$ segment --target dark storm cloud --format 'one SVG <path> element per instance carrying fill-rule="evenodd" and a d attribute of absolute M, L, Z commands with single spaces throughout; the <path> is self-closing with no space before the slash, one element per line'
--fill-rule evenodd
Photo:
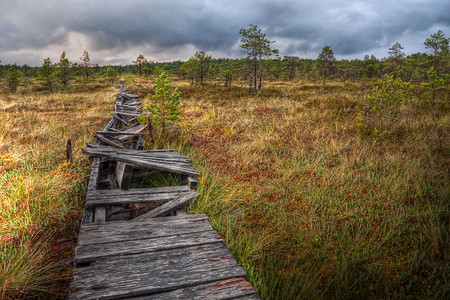
<path fill-rule="evenodd" d="M 88 40 L 81 39 L 78 43 L 90 43 L 85 48 L 114 56 L 132 49 L 147 49 L 149 56 L 166 51 L 179 55 L 176 50 L 190 45 L 195 49 L 218 52 L 228 56 L 241 56 L 240 49 L 234 45 L 240 40 L 239 29 L 253 23 L 263 29 L 272 40 L 276 40 L 275 46 L 280 48 L 282 55 L 298 55 L 317 54 L 324 45 L 331 45 L 336 55 L 344 57 L 365 52 L 369 54 L 379 48 L 388 48 L 397 41 L 407 43 L 416 36 L 421 36 L 435 28 L 442 28 L 448 36 L 450 3 L 446 0 L 353 1 L 348 0 L 340 1 L 323 0 L 313 1 L 245 1 L 171 0 L 85 1 L 81 0 L 65 1 L 48 0 L 32 1 L 2 0 L 0 12 L 0 59 L 5 62 L 15 58 L 14 53 L 51 52 L 53 48 L 74 47 L 71 33 L 80 34 Z M 424 51 L 422 44 L 412 51 Z M 186 53 L 182 59 L 194 54 Z M 99 63 L 104 63 L 105 59 L 99 58 Z"/>

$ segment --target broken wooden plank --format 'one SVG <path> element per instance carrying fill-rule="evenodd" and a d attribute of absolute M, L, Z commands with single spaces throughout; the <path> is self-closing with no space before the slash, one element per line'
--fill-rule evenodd
<path fill-rule="evenodd" d="M 95 134 L 94 137 L 103 142 L 104 143 L 105 143 L 118 148 L 125 148 L 125 147 L 118 143 L 110 139 L 98 134 Z"/>
<path fill-rule="evenodd" d="M 142 109 L 142 106 L 136 103 L 137 104 L 131 105 L 127 103 L 128 104 L 121 104 L 117 103 L 116 102 L 115 107 L 126 109 L 135 110 Z"/>
<path fill-rule="evenodd" d="M 194 300 L 213 299 L 240 299 L 253 300 L 260 299 L 252 285 L 249 282 L 242 278 L 232 278 L 227 280 L 211 282 L 209 283 L 178 289 L 172 291 L 137 297 L 133 298 L 133 300 L 161 300 L 184 299 Z"/>
<path fill-rule="evenodd" d="M 90 176 L 87 190 L 90 191 L 96 190 L 98 186 L 98 180 L 101 157 L 94 157 L 93 159 Z"/>
<path fill-rule="evenodd" d="M 90 146 L 90 148 L 94 148 L 100 151 L 108 151 L 110 150 L 114 151 L 125 152 L 124 153 L 128 151 L 133 153 L 137 152 L 148 153 L 154 153 L 163 154 L 174 155 L 178 155 L 182 156 L 182 155 L 178 153 L 175 149 L 166 149 L 146 150 L 139 150 L 139 151 L 132 149 L 117 149 L 113 147 L 105 145 L 101 145 L 93 143 L 87 143 L 85 144 Z M 116 132 L 122 132 L 117 130 L 116 130 Z M 188 156 L 183 156 L 184 157 L 188 158 Z"/>
<path fill-rule="evenodd" d="M 128 190 L 130 187 L 133 169 L 134 168 L 132 165 L 121 162 L 117 162 L 116 165 L 115 170 L 115 174 L 119 188 L 124 190 Z"/>
<path fill-rule="evenodd" d="M 89 299 L 122 298 L 159 293 L 217 281 L 221 281 L 233 278 L 244 278 L 247 274 L 236 262 L 234 258 L 224 245 L 217 243 L 196 247 L 180 248 L 166 251 L 162 251 L 132 255 L 120 256 L 113 260 L 103 260 L 92 265 L 81 268 L 74 268 L 73 275 L 74 280 L 71 285 L 71 292 L 70 299 Z"/>
<path fill-rule="evenodd" d="M 159 194 L 137 195 L 124 196 L 118 197 L 120 196 L 112 197 L 105 197 L 91 198 L 93 197 L 86 198 L 86 206 L 111 205 L 121 205 L 143 203 L 147 203 L 164 204 L 180 197 L 180 195 L 187 194 L 186 193 L 167 193 Z"/>
<path fill-rule="evenodd" d="M 75 263 L 83 263 L 110 257 L 144 253 L 174 249 L 186 247 L 197 246 L 215 243 L 222 243 L 223 241 L 218 233 L 214 230 L 208 230 L 210 231 L 205 231 L 172 236 L 168 236 L 152 238 L 148 238 L 143 235 L 141 239 L 137 240 L 122 242 L 121 241 L 110 243 L 84 245 L 78 246 L 75 250 Z"/>
<path fill-rule="evenodd" d="M 139 99 L 139 96 L 135 94 L 121 93 L 121 96 L 125 98 L 132 99 Z"/>
<path fill-rule="evenodd" d="M 140 124 L 123 131 L 124 135 L 125 136 L 118 136 L 117 139 L 120 140 L 126 139 L 129 138 L 129 134 L 139 134 L 148 126 Z"/>
<path fill-rule="evenodd" d="M 115 114 L 124 116 L 129 117 L 127 116 L 132 117 L 138 117 L 142 114 L 138 113 L 130 113 L 115 111 Z"/>
<path fill-rule="evenodd" d="M 133 155 L 127 154 L 122 154 L 120 155 L 125 155 L 130 158 L 143 159 L 150 162 L 152 161 L 156 163 L 160 163 L 165 164 L 177 166 L 177 165 L 182 166 L 187 166 L 189 169 L 191 166 L 191 162 L 183 158 L 172 157 L 168 156 L 148 155 L 137 155 L 131 154 Z"/>
<path fill-rule="evenodd" d="M 93 148 L 88 145 L 88 148 L 82 148 L 82 152 L 87 155 L 95 157 L 96 156 L 108 157 L 115 154 L 126 156 L 131 159 L 135 158 L 136 159 L 142 159 L 150 161 L 172 164 L 182 164 L 191 167 L 191 162 L 189 158 L 184 157 L 180 155 L 173 154 L 157 153 L 149 153 L 143 152 L 139 153 L 126 151 L 120 151 L 123 150 L 132 150 L 130 149 L 115 149 L 118 151 L 110 150 L 105 150 L 97 147 Z M 137 149 L 133 151 L 138 151 Z"/>
<path fill-rule="evenodd" d="M 88 192 L 86 198 L 92 199 L 99 198 L 107 198 L 127 196 L 136 195 L 147 195 L 167 193 L 180 193 L 187 192 L 191 189 L 186 185 L 181 186 L 158 187 L 144 188 L 140 188 L 125 190 L 93 190 Z"/>
<path fill-rule="evenodd" d="M 117 119 L 119 121 L 128 126 L 130 125 L 128 121 L 127 122 L 126 118 L 124 119 L 119 116 L 115 113 L 113 113 L 113 118 Z"/>
<path fill-rule="evenodd" d="M 152 161 L 148 161 L 144 159 L 146 158 L 140 159 L 123 155 L 111 154 L 108 156 L 112 159 L 126 163 L 132 164 L 133 166 L 146 168 L 170 172 L 178 174 L 192 176 L 197 178 L 200 174 L 196 170 L 192 168 L 173 166 Z"/>
<path fill-rule="evenodd" d="M 192 191 L 190 191 L 184 195 L 168 202 L 156 208 L 149 212 L 137 217 L 133 220 L 158 217 L 166 215 L 181 208 L 185 207 L 187 203 L 191 200 L 197 198 L 198 194 Z"/>
<path fill-rule="evenodd" d="M 111 129 L 115 124 L 116 126 L 116 121 L 115 119 L 111 119 L 108 123 L 103 130 L 103 131 L 107 131 Z"/>
<path fill-rule="evenodd" d="M 98 182 L 99 170 L 101 158 L 99 157 L 94 157 L 93 159 L 90 176 L 89 178 L 88 189 L 87 187 L 88 192 L 96 190 L 98 186 Z M 93 208 L 91 208 L 85 207 L 82 217 L 82 223 L 92 223 L 94 220 L 94 212 Z"/>
<path fill-rule="evenodd" d="M 115 136 L 122 135 L 127 135 L 132 136 L 139 135 L 139 133 L 127 133 L 123 132 L 107 131 L 97 131 L 96 134 L 107 135 L 111 135 Z"/>
<path fill-rule="evenodd" d="M 155 218 L 132 221 L 120 221 L 101 223 L 91 223 L 81 225 L 79 234 L 78 245 L 98 244 L 116 242 L 122 242 L 142 239 L 143 237 L 150 238 L 174 236 L 191 233 L 208 231 L 213 229 L 207 219 L 208 217 L 204 214 L 196 214 L 192 215 L 178 216 L 167 218 Z"/>

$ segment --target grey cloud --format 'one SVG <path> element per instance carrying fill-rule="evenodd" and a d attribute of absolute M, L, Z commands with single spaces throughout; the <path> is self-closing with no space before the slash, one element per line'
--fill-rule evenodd
<path fill-rule="evenodd" d="M 292 45 L 285 45 L 283 55 L 301 55 L 307 52 L 319 52 L 323 46 L 330 45 L 336 54 L 342 56 L 365 52 L 371 54 L 371 50 L 385 47 L 386 49 L 402 37 L 418 33 L 422 34 L 433 27 L 440 26 L 448 36 L 450 25 L 448 14 L 450 7 L 449 1 L 433 0 L 400 0 L 393 2 L 389 0 L 371 1 L 334 1 L 330 0 L 306 1 L 285 0 L 281 1 L 234 1 L 202 0 L 178 1 L 174 0 L 156 1 L 133 0 L 125 1 L 59 1 L 55 0 L 29 1 L 4 0 L 0 12 L 0 60 L 3 52 L 16 51 L 25 48 L 42 49 L 50 45 L 64 44 L 69 32 L 78 32 L 90 37 L 92 51 L 109 50 L 117 52 L 124 52 L 129 48 L 145 48 L 149 45 L 158 50 L 180 48 L 191 43 L 197 49 L 208 51 L 218 51 L 232 55 L 240 55 L 231 48 L 240 39 L 239 28 L 246 27 L 251 23 L 263 28 L 269 37 L 274 40 L 278 38 L 292 41 Z M 418 45 L 416 49 L 421 49 L 422 45 Z"/>

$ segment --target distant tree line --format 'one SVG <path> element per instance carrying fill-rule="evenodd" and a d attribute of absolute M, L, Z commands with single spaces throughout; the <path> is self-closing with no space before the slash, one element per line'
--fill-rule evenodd
<path fill-rule="evenodd" d="M 363 59 L 349 59 L 336 60 L 332 48 L 328 45 L 324 46 L 316 59 L 310 59 L 291 56 L 279 56 L 278 50 L 272 47 L 273 43 L 255 24 L 246 29 L 241 29 L 241 47 L 246 57 L 238 59 L 213 58 L 204 51 L 198 51 L 186 62 L 178 61 L 159 63 L 146 58 L 141 53 L 130 65 L 99 66 L 90 62 L 89 53 L 84 51 L 78 62 L 71 62 L 67 59 L 65 50 L 62 52 L 59 61 L 53 63 L 49 58 L 45 58 L 41 67 L 31 67 L 27 65 L 0 65 L 0 75 L 10 90 L 15 91 L 22 79 L 31 78 L 36 78 L 40 81 L 42 86 L 49 90 L 68 88 L 75 78 L 80 79 L 85 86 L 94 78 L 104 78 L 113 83 L 122 75 L 131 74 L 138 74 L 142 77 L 157 76 L 163 72 L 189 81 L 193 84 L 219 83 L 227 87 L 231 86 L 234 81 L 247 82 L 250 94 L 255 94 L 262 86 L 263 78 L 270 80 L 285 80 L 289 81 L 301 78 L 314 81 L 380 79 L 386 74 L 416 84 L 429 81 L 433 78 L 438 83 L 443 80 L 448 83 L 449 77 L 449 40 L 440 29 L 424 41 L 425 50 L 431 53 L 417 53 L 406 56 L 400 43 L 395 43 L 387 52 L 389 57 L 377 58 L 373 55 L 365 55 Z"/>

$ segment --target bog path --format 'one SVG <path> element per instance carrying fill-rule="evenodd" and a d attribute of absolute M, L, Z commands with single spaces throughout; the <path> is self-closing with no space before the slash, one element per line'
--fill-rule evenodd
<path fill-rule="evenodd" d="M 113 117 L 104 129 L 95 134 L 96 142 L 81 150 L 93 160 L 83 215 L 75 254 L 73 274 L 69 299 L 232 299 L 236 298 L 259 299 L 255 290 L 245 279 L 246 273 L 228 250 L 220 236 L 211 226 L 205 214 L 186 214 L 184 207 L 197 196 L 195 189 L 200 175 L 191 165 L 191 160 L 172 149 L 142 151 L 144 141 L 139 134 L 146 128 L 136 121 L 142 110 L 141 101 L 137 95 L 129 94 L 121 83 L 115 102 Z M 164 187 L 148 187 L 146 180 L 156 172 L 167 172 L 179 175 L 184 185 Z"/>

